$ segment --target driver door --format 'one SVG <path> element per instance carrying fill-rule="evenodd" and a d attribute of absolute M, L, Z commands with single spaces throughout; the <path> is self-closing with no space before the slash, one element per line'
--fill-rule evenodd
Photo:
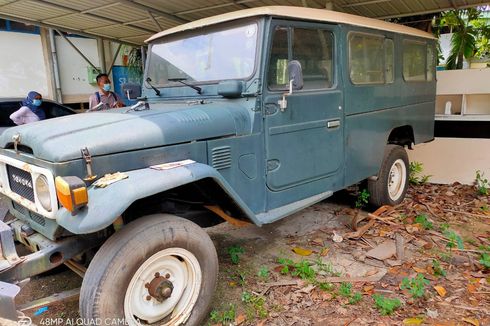
<path fill-rule="evenodd" d="M 281 21 L 277 21 L 271 28 L 271 40 L 267 73 L 267 85 L 264 90 L 265 134 L 267 165 L 267 187 L 273 191 L 279 191 L 320 179 L 336 175 L 341 169 L 344 154 L 343 147 L 343 126 L 342 91 L 338 68 L 338 51 L 337 46 L 339 31 L 338 26 L 332 25 Z M 297 60 L 301 63 L 304 83 L 303 88 L 285 97 L 287 105 L 283 111 L 278 104 L 289 85 L 287 67 L 290 60 Z"/>

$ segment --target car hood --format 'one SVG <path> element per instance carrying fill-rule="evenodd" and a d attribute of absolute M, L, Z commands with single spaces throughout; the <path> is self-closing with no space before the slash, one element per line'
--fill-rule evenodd
<path fill-rule="evenodd" d="M 31 148 L 34 156 L 41 159 L 52 162 L 62 162 L 81 158 L 81 149 L 87 147 L 92 156 L 97 156 L 193 141 L 219 137 L 245 134 L 250 131 L 250 117 L 244 106 L 218 102 L 198 105 L 176 104 L 151 104 L 151 110 L 126 112 L 128 108 L 99 112 L 78 114 L 59 118 L 41 121 L 26 125 L 10 128 L 3 133 L 0 138 L 0 144 L 1 148 L 12 147 L 14 135 L 20 134 L 20 144 Z"/>

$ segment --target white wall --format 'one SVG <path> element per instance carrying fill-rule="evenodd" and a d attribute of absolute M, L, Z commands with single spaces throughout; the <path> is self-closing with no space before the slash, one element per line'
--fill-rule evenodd
<path fill-rule="evenodd" d="M 0 55 L 0 97 L 25 97 L 29 91 L 33 90 L 43 94 L 48 94 L 48 79 L 44 61 L 41 40 L 39 35 L 34 34 L 0 31 L 0 42 L 1 46 Z"/>

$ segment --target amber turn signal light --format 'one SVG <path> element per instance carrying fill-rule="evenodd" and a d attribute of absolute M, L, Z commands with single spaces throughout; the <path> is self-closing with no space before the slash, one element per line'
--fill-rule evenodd
<path fill-rule="evenodd" d="M 64 207 L 73 214 L 76 210 L 84 206 L 88 203 L 88 194 L 87 190 L 86 185 L 83 180 L 75 176 L 71 176 L 63 177 L 57 176 L 55 182 L 57 197 L 62 206 Z"/>

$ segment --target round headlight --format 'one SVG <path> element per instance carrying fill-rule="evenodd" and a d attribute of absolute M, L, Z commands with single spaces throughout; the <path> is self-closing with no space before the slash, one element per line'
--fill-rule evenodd
<path fill-rule="evenodd" d="M 52 207 L 51 203 L 51 199 L 48 181 L 47 180 L 45 176 L 41 175 L 36 179 L 35 186 L 38 200 L 43 208 L 47 211 L 51 211 Z"/>

